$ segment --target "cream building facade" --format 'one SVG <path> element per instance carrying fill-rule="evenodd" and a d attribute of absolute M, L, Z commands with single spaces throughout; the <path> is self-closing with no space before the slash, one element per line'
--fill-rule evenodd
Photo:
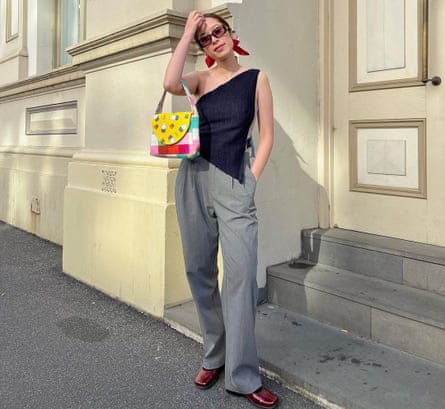
<path fill-rule="evenodd" d="M 444 89 L 421 81 L 431 73 L 438 75 L 445 65 L 445 54 L 438 45 L 444 29 L 439 23 L 445 15 L 445 4 L 439 0 L 411 0 L 386 11 L 383 0 L 242 0 L 226 3 L 215 0 L 129 0 L 113 3 L 105 0 L 0 0 L 0 190 L 0 219 L 63 246 L 64 272 L 147 313 L 162 317 L 166 307 L 191 299 L 185 278 L 174 201 L 174 187 L 178 161 L 149 157 L 149 120 L 161 94 L 164 69 L 182 32 L 187 14 L 192 9 L 211 10 L 230 20 L 250 57 L 240 57 L 244 65 L 261 68 L 268 74 L 274 95 L 276 138 L 272 156 L 257 189 L 257 202 L 260 225 L 258 284 L 266 288 L 266 267 L 300 256 L 301 230 L 314 227 L 337 227 L 445 246 L 445 196 L 442 128 L 445 122 Z M 417 35 L 386 32 L 375 25 L 367 30 L 394 39 L 383 56 L 372 54 L 374 37 L 363 34 L 363 21 L 379 21 L 378 17 L 404 12 Z M 386 60 L 402 39 L 416 50 L 413 57 L 402 55 L 403 62 Z M 204 69 L 203 57 L 197 48 L 191 48 L 185 70 Z M 168 98 L 165 108 L 178 110 L 186 105 L 182 98 Z M 362 63 L 360 50 L 367 48 L 374 67 Z M 414 66 L 408 74 L 399 67 L 406 65 Z M 396 77 L 387 77 L 387 72 L 400 70 Z M 365 76 L 356 75 L 364 67 Z M 398 132 L 410 128 L 409 135 Z"/>

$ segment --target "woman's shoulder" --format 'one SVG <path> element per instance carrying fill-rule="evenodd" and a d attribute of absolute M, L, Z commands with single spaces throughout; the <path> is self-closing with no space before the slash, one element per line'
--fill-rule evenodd
<path fill-rule="evenodd" d="M 265 71 L 261 70 L 258 70 L 258 83 L 268 83 L 269 81 L 268 75 L 267 75 Z"/>

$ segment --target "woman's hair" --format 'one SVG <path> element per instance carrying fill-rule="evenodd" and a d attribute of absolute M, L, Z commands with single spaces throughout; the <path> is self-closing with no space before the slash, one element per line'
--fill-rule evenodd
<path fill-rule="evenodd" d="M 218 15 L 213 13 L 206 13 L 202 15 L 204 16 L 202 17 L 208 18 L 212 18 L 218 21 L 228 29 L 229 33 L 232 33 L 232 30 L 230 26 L 225 19 Z M 199 40 L 198 42 L 200 32 L 198 31 L 200 30 L 196 30 L 194 37 L 195 42 L 199 45 Z"/>

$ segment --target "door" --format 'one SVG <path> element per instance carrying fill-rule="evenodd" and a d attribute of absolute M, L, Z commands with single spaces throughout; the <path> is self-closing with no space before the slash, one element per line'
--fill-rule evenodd
<path fill-rule="evenodd" d="M 333 66 L 332 70 L 333 118 L 330 170 L 331 176 L 331 224 L 343 228 L 445 246 L 445 86 L 421 81 L 436 76 L 445 77 L 445 51 L 441 41 L 445 36 L 445 0 L 335 0 L 331 6 L 333 22 Z"/>

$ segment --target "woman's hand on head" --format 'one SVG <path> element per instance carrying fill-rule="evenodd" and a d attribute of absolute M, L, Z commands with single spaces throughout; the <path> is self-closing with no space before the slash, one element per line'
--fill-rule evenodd
<path fill-rule="evenodd" d="M 196 10 L 194 10 L 189 13 L 185 26 L 184 30 L 184 34 L 189 36 L 193 39 L 195 33 L 200 26 L 204 23 L 205 23 L 205 18 L 202 14 L 202 13 Z"/>

